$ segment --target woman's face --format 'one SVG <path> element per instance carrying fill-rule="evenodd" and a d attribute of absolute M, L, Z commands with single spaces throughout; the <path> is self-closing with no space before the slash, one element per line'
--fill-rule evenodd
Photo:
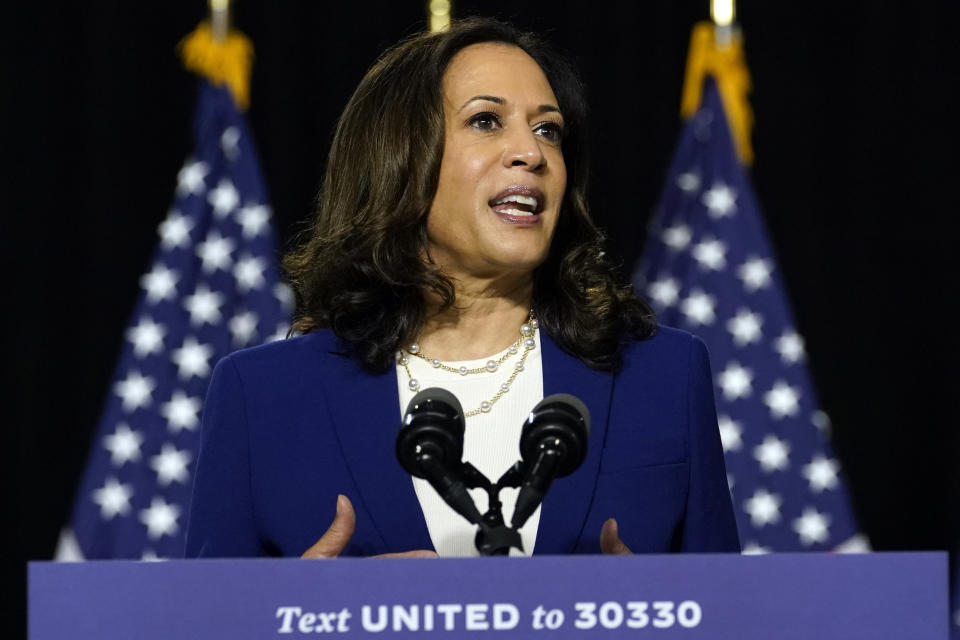
<path fill-rule="evenodd" d="M 427 221 L 431 257 L 451 276 L 495 277 L 511 273 L 528 273 L 544 261 L 555 229 L 566 185 L 566 170 L 560 146 L 564 122 L 548 80 L 536 62 L 519 47 L 497 43 L 480 43 L 462 49 L 451 61 L 443 77 L 445 141 L 438 186 Z"/>

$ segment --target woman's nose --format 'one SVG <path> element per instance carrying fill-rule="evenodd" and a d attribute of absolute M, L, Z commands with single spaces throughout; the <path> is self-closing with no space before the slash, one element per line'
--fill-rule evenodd
<path fill-rule="evenodd" d="M 546 164 L 546 158 L 541 147 L 541 143 L 536 134 L 528 129 L 519 127 L 515 127 L 506 137 L 507 144 L 504 151 L 504 165 L 510 167 L 524 166 L 531 170 L 538 170 Z"/>

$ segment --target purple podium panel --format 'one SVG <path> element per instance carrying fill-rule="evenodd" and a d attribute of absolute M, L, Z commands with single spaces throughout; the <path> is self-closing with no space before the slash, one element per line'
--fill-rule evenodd
<path fill-rule="evenodd" d="M 948 625 L 946 553 L 880 553 L 865 555 L 790 554 L 745 557 L 736 555 L 594 556 L 459 559 L 215 560 L 152 562 L 105 561 L 73 564 L 31 563 L 29 570 L 29 637 L 33 640 L 96 638 L 104 640 L 168 640 L 172 638 L 254 640 L 315 637 L 319 634 L 348 638 L 454 638 L 484 636 L 499 638 L 636 638 L 693 639 L 946 640 Z"/>

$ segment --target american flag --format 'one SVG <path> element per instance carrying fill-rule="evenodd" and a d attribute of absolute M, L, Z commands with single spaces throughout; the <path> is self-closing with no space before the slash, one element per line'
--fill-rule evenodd
<path fill-rule="evenodd" d="M 819 407 L 805 362 L 804 341 L 795 328 L 782 282 L 748 178 L 736 157 L 719 94 L 712 80 L 707 80 L 700 109 L 685 127 L 649 233 L 644 255 L 634 278 L 637 289 L 651 301 L 662 323 L 686 329 L 702 337 L 709 348 L 714 373 L 718 420 L 741 542 L 745 553 L 812 550 L 867 551 L 867 540 L 857 532 L 839 466 L 828 441 L 829 420 Z"/>
<path fill-rule="evenodd" d="M 279 277 L 270 208 L 248 127 L 227 89 L 202 82 L 196 118 L 194 154 L 180 170 L 173 207 L 159 228 L 159 242 L 150 271 L 140 279 L 142 291 L 130 324 L 69 523 L 56 553 L 60 560 L 113 558 L 152 559 L 182 557 L 203 402 L 214 363 L 233 350 L 286 337 L 293 295 Z"/>

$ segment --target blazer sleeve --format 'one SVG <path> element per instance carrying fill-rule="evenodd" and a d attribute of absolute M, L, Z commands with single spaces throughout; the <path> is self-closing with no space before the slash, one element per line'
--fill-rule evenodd
<path fill-rule="evenodd" d="M 220 361 L 214 370 L 204 406 L 199 450 L 186 537 L 185 557 L 249 557 L 263 554 L 257 533 L 251 492 L 248 426 L 245 408 L 243 384 L 237 366 L 230 357 Z"/>
<path fill-rule="evenodd" d="M 726 474 L 723 451 L 720 439 L 714 399 L 712 376 L 706 346 L 700 338 L 694 337 L 690 352 L 688 407 L 688 416 L 690 456 L 690 477 L 686 513 L 683 526 L 681 550 L 685 552 L 740 552 L 740 544 Z"/>

